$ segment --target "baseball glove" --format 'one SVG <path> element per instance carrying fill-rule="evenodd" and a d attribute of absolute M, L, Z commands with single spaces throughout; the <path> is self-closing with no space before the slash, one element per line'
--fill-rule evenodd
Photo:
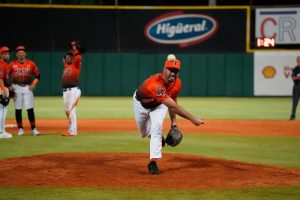
<path fill-rule="evenodd" d="M 170 146 L 174 147 L 178 145 L 181 141 L 183 137 L 182 133 L 181 132 L 177 126 L 175 125 L 174 127 L 173 125 L 167 135 L 165 142 Z"/>
<path fill-rule="evenodd" d="M 73 46 L 75 46 L 79 53 L 82 54 L 86 52 L 86 49 L 80 42 L 76 41 L 72 41 L 71 43 L 70 41 L 70 45 L 73 49 Z"/>
<path fill-rule="evenodd" d="M 0 95 L 0 104 L 4 105 L 2 106 L 7 106 L 9 104 L 10 100 L 10 98 L 9 97 L 5 97 L 2 95 Z"/>

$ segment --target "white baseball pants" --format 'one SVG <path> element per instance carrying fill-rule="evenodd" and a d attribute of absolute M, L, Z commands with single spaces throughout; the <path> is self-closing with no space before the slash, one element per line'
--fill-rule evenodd
<path fill-rule="evenodd" d="M 5 125 L 6 115 L 7 117 L 8 106 L 3 106 L 1 103 L 0 106 L 0 133 L 5 132 Z M 9 95 L 9 93 L 8 88 L 4 88 L 6 89 L 6 94 Z M 0 89 L 0 94 L 2 94 L 2 92 Z"/>
<path fill-rule="evenodd" d="M 162 158 L 162 134 L 163 122 L 165 117 L 168 110 L 167 105 L 166 107 L 163 103 L 154 109 L 148 109 L 144 108 L 141 104 L 136 98 L 136 93 L 134 93 L 133 98 L 134 114 L 136 123 L 140 134 L 142 138 L 146 137 L 147 135 L 150 139 L 150 159 L 154 158 L 158 159 Z"/>
<path fill-rule="evenodd" d="M 73 133 L 75 135 L 77 135 L 77 121 L 76 106 L 78 102 L 81 95 L 81 91 L 78 87 L 75 87 L 66 89 L 63 92 L 63 97 L 66 111 L 70 111 L 69 118 L 68 117 L 69 123 L 69 131 Z"/>
<path fill-rule="evenodd" d="M 21 110 L 23 106 L 23 102 L 25 106 L 25 107 L 27 110 L 33 108 L 34 108 L 34 100 L 33 93 L 31 90 L 29 85 L 23 86 L 25 87 L 16 84 L 12 84 L 13 90 L 14 88 L 15 96 L 14 100 L 15 105 L 15 109 Z"/>

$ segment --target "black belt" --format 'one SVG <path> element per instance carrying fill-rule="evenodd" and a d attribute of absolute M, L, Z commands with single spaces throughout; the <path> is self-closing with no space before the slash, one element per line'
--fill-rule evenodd
<path fill-rule="evenodd" d="M 150 105 L 142 103 L 140 99 L 137 95 L 135 95 L 135 99 L 140 102 L 142 106 L 146 109 L 152 109 L 152 110 L 158 107 L 160 104 L 158 105 Z"/>
<path fill-rule="evenodd" d="M 65 92 L 69 90 L 73 90 L 71 89 L 75 88 L 79 89 L 79 87 L 72 87 L 68 88 L 63 88 L 63 92 Z"/>

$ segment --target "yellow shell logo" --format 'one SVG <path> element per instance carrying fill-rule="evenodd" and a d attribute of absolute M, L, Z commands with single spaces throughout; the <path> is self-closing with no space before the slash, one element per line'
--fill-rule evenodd
<path fill-rule="evenodd" d="M 267 66 L 265 67 L 264 67 L 262 72 L 265 78 L 273 78 L 274 77 L 276 73 L 276 69 L 272 66 Z"/>

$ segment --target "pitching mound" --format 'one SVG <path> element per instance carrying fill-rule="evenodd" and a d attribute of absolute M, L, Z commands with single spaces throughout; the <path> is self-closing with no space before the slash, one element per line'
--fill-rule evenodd
<path fill-rule="evenodd" d="M 300 169 L 289 169 L 258 165 L 231 161 L 221 160 L 195 156 L 176 154 L 165 154 L 163 160 L 158 163 L 162 173 L 158 175 L 149 175 L 147 169 L 148 155 L 137 153 L 65 153 L 63 154 L 52 154 L 27 157 L 13 158 L 0 160 L 0 186 L 34 187 L 39 186 L 63 186 L 86 187 L 119 187 L 158 188 L 231 188 L 244 187 L 267 186 L 300 185 Z"/>

